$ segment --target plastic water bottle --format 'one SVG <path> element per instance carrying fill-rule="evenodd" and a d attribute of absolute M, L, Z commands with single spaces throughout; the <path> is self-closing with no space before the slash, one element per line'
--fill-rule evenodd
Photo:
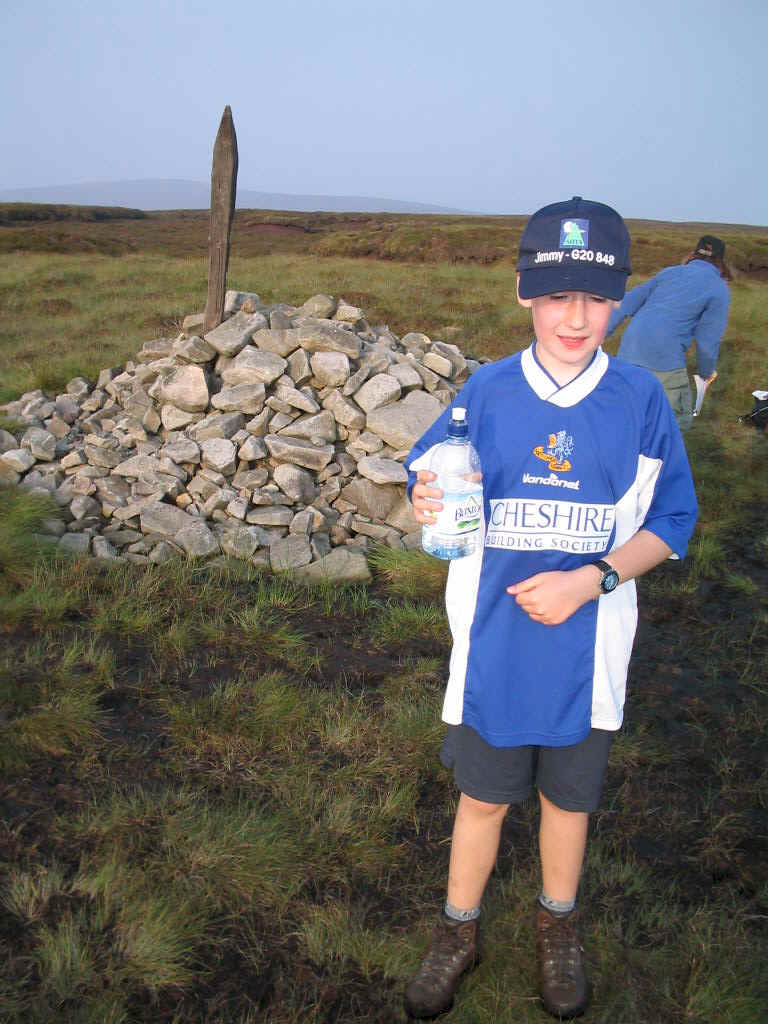
<path fill-rule="evenodd" d="M 445 441 L 436 448 L 430 462 L 430 470 L 437 475 L 432 485 L 441 489 L 444 493 L 440 500 L 443 507 L 432 524 L 422 526 L 422 547 L 428 553 L 443 559 L 453 559 L 467 556 L 478 550 L 482 543 L 482 530 L 483 496 L 480 460 L 468 437 L 468 427 L 465 408 L 454 408 Z"/>

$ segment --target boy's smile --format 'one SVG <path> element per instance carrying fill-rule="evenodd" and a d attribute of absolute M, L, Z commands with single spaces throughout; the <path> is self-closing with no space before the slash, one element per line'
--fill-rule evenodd
<path fill-rule="evenodd" d="M 589 364 L 595 351 L 603 341 L 612 310 L 616 307 L 617 303 L 601 296 L 579 291 L 564 291 L 528 299 L 518 297 L 521 305 L 531 309 L 536 341 L 536 357 L 543 367 L 561 386 L 569 383 Z"/>

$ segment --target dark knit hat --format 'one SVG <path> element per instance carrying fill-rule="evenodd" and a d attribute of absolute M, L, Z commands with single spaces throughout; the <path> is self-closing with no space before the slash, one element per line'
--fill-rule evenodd
<path fill-rule="evenodd" d="M 518 263 L 520 296 L 527 299 L 560 291 L 584 291 L 619 301 L 624 296 L 627 277 L 632 273 L 629 259 L 630 237 L 622 218 L 615 210 L 604 204 L 574 197 L 570 200 L 549 205 L 531 215 L 521 238 Z"/>

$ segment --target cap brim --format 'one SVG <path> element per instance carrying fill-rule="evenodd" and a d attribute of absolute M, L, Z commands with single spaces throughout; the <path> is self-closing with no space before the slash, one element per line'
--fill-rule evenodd
<path fill-rule="evenodd" d="M 614 300 L 620 300 L 624 297 L 628 272 L 614 270 L 601 266 L 574 264 L 566 267 L 536 267 L 520 271 L 519 288 L 520 297 L 527 299 L 563 291 L 582 291 L 598 295 Z"/>

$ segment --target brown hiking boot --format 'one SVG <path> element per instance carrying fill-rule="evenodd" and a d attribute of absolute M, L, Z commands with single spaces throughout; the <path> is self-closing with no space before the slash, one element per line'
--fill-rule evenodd
<path fill-rule="evenodd" d="M 564 916 L 553 915 L 546 908 L 539 906 L 536 923 L 540 994 L 545 1010 L 553 1016 L 562 1020 L 581 1015 L 587 1007 L 590 991 L 583 960 L 583 950 L 580 944 L 578 929 L 578 915 L 575 910 Z"/>
<path fill-rule="evenodd" d="M 409 1016 L 419 1019 L 430 1019 L 449 1010 L 453 1004 L 455 991 L 464 972 L 475 966 L 478 961 L 477 940 L 478 920 L 463 922 L 450 920 L 443 912 L 434 931 L 431 944 L 418 970 L 407 987 L 404 996 L 405 1009 Z"/>

